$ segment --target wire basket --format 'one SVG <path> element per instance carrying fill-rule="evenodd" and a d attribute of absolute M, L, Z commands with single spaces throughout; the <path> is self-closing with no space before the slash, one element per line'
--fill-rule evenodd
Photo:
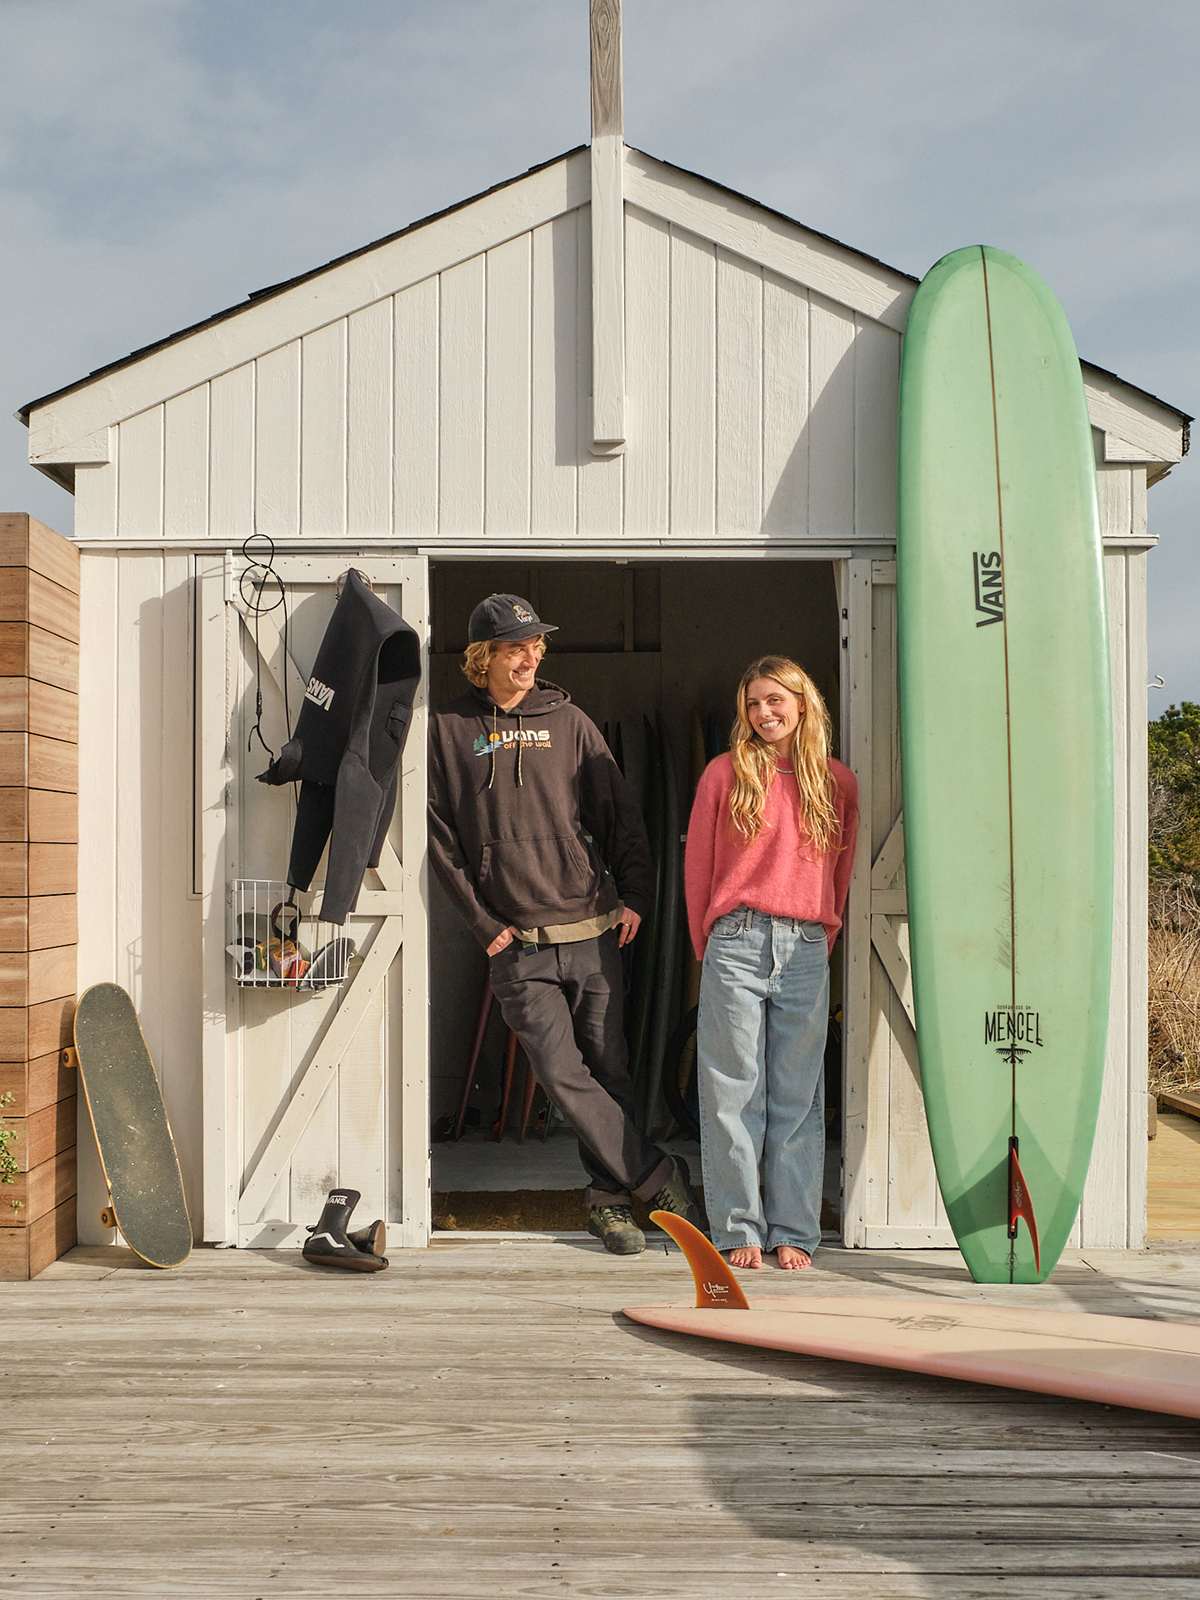
<path fill-rule="evenodd" d="M 296 892 L 283 882 L 274 880 L 240 879 L 233 882 L 231 942 L 227 946 L 238 986 L 311 992 L 336 987 L 346 980 L 356 944 L 335 925 L 323 922 L 295 903 Z"/>

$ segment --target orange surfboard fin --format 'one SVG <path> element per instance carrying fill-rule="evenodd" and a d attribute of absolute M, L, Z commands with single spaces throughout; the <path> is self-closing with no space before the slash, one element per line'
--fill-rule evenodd
<path fill-rule="evenodd" d="M 1040 1253 L 1037 1226 L 1031 1198 L 1019 1164 L 1018 1155 L 1018 1142 L 1015 1136 L 1009 1140 L 1009 1168 L 1008 1179 L 1009 1201 L 1009 1217 L 1008 1236 L 1010 1240 L 1016 1240 L 1018 1231 L 1018 1220 L 1023 1218 L 1028 1226 L 1035 1258 L 1035 1270 L 1040 1272 Z"/>
<path fill-rule="evenodd" d="M 663 1211 L 652 1211 L 650 1219 L 671 1236 L 683 1252 L 692 1271 L 696 1288 L 696 1308 L 733 1309 L 751 1309 L 728 1264 L 704 1235 L 688 1221 L 674 1214 Z"/>

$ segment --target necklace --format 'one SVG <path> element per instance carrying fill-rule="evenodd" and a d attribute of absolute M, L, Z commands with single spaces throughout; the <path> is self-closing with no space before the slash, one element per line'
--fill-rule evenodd
<path fill-rule="evenodd" d="M 776 764 L 775 769 L 778 772 L 787 775 L 794 775 L 794 768 L 780 766 Z"/>

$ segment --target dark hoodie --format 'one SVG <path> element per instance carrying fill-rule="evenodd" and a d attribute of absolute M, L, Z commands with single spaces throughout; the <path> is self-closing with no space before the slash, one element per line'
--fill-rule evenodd
<path fill-rule="evenodd" d="M 429 720 L 430 852 L 434 868 L 451 901 L 485 949 L 506 927 L 532 928 L 580 922 L 613 910 L 619 901 L 643 916 L 651 908 L 653 879 L 647 836 L 640 812 L 598 729 L 560 687 L 540 679 L 511 712 L 500 709 L 486 688 L 477 688 L 438 709 Z"/>

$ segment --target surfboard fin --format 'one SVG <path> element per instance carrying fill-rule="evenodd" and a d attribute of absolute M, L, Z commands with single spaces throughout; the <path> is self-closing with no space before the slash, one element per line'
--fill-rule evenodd
<path fill-rule="evenodd" d="M 650 1219 L 671 1236 L 681 1249 L 692 1271 L 696 1288 L 696 1308 L 735 1309 L 749 1309 L 749 1305 L 729 1266 L 706 1237 L 688 1221 L 672 1213 L 653 1210 Z"/>
<path fill-rule="evenodd" d="M 1028 1227 L 1035 1258 L 1035 1270 L 1040 1273 L 1040 1253 L 1037 1226 L 1031 1198 L 1019 1164 L 1018 1155 L 1018 1142 L 1015 1136 L 1010 1138 L 1009 1145 L 1008 1197 L 1009 1213 L 1008 1238 L 1014 1241 L 1017 1237 L 1019 1219 L 1023 1218 Z"/>

